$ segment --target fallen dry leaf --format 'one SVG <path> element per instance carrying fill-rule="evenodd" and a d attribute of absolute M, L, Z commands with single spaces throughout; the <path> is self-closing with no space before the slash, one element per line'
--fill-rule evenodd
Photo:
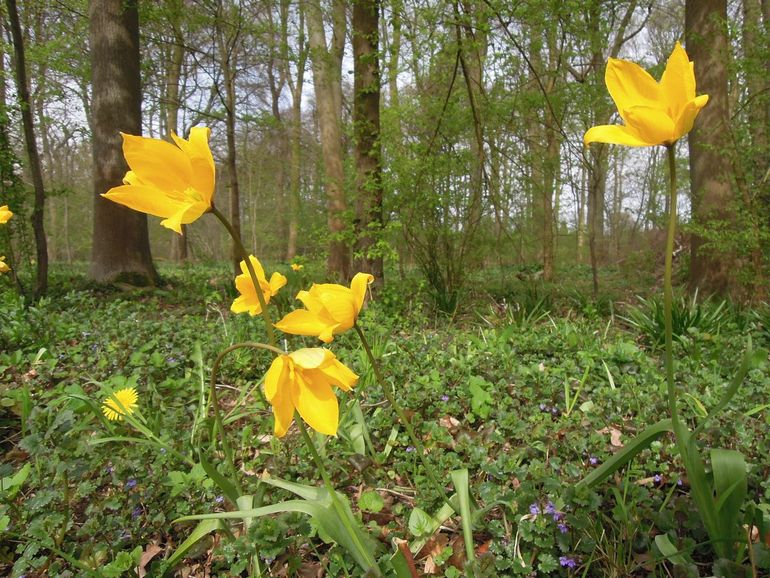
<path fill-rule="evenodd" d="M 139 564 L 138 569 L 139 578 L 143 578 L 147 575 L 146 567 L 153 558 L 158 554 L 164 550 L 156 544 L 149 544 L 141 555 Z"/>
<path fill-rule="evenodd" d="M 597 430 L 597 433 L 610 435 L 610 443 L 613 447 L 622 448 L 624 445 L 621 439 L 622 432 L 614 427 L 606 427 L 600 430 Z"/>

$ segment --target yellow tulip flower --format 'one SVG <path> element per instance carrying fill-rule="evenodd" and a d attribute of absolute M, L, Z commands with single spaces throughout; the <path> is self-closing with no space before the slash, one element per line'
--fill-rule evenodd
<path fill-rule="evenodd" d="M 215 184 L 215 165 L 208 143 L 210 129 L 206 127 L 193 127 L 190 132 L 189 141 L 172 134 L 175 145 L 166 141 L 121 133 L 123 140 L 123 152 L 130 169 L 123 178 L 124 185 L 112 188 L 102 196 L 132 209 L 163 218 L 162 225 L 181 234 L 181 225 L 192 223 L 211 208 Z"/>
<path fill-rule="evenodd" d="M 287 334 L 317 336 L 325 343 L 330 343 L 335 335 L 350 329 L 354 324 L 363 304 L 367 287 L 375 279 L 371 274 L 357 273 L 351 282 L 350 288 L 335 284 L 313 284 L 309 291 L 300 291 L 297 296 L 307 309 L 292 311 L 274 326 Z"/>
<path fill-rule="evenodd" d="M 107 399 L 103 403 L 102 410 L 107 419 L 114 421 L 123 419 L 123 415 L 129 415 L 133 414 L 137 405 L 138 395 L 135 388 L 131 387 L 116 391 Z"/>
<path fill-rule="evenodd" d="M 708 95 L 696 96 L 696 84 L 693 65 L 684 49 L 677 42 L 659 83 L 638 65 L 628 61 L 610 58 L 607 65 L 605 79 L 608 90 L 625 125 L 602 125 L 593 127 L 584 134 L 584 142 L 586 146 L 593 142 L 599 142 L 635 146 L 671 145 L 692 129 L 695 118 L 708 101 Z"/>
<path fill-rule="evenodd" d="M 3 274 L 8 272 L 11 270 L 9 266 L 4 262 L 5 258 L 5 256 L 0 256 L 0 274 Z"/>
<path fill-rule="evenodd" d="M 0 224 L 4 224 L 8 222 L 13 215 L 13 213 L 9 210 L 8 205 L 0 206 Z"/>
<path fill-rule="evenodd" d="M 241 295 L 234 300 L 231 306 L 231 311 L 235 313 L 240 313 L 247 312 L 253 316 L 260 314 L 262 310 L 257 294 L 245 261 L 241 261 L 240 266 L 243 274 L 236 276 L 235 283 L 237 289 Z M 275 271 L 268 283 L 262 266 L 258 259 L 252 255 L 250 260 L 261 288 L 265 303 L 269 303 L 271 297 L 277 294 L 278 290 L 287 283 L 286 277 Z"/>
<path fill-rule="evenodd" d="M 308 425 L 317 431 L 326 435 L 336 435 L 339 418 L 338 402 L 332 386 L 348 391 L 357 384 L 358 376 L 336 359 L 331 351 L 321 348 L 304 348 L 285 355 L 280 355 L 273 361 L 265 376 L 265 397 L 273 407 L 275 437 L 283 437 L 292 423 L 295 409 Z"/>

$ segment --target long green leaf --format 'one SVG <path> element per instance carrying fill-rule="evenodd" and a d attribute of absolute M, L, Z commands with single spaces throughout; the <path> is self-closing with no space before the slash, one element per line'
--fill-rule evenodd
<path fill-rule="evenodd" d="M 220 473 L 213 464 L 208 461 L 202 451 L 199 454 L 199 460 L 201 465 L 208 476 L 216 484 L 231 503 L 236 504 L 239 497 L 239 494 L 234 484 Z"/>
<path fill-rule="evenodd" d="M 717 501 L 715 506 L 721 530 L 721 537 L 731 552 L 734 550 L 736 541 L 740 539 L 741 528 L 739 523 L 740 511 L 747 493 L 747 477 L 745 460 L 743 455 L 735 450 L 717 449 L 711 449 L 711 460 Z"/>
<path fill-rule="evenodd" d="M 638 453 L 649 447 L 651 443 L 667 432 L 672 431 L 672 423 L 670 419 L 666 419 L 650 426 L 644 430 L 635 438 L 600 466 L 585 477 L 577 484 L 593 488 L 631 461 Z"/>
<path fill-rule="evenodd" d="M 468 561 L 474 560 L 475 556 L 472 527 L 469 487 L 469 476 L 467 467 L 459 470 L 455 470 L 451 472 L 452 481 L 459 500 L 461 518 L 466 555 Z"/>
<path fill-rule="evenodd" d="M 660 534 L 655 536 L 654 542 L 662 554 L 671 562 L 676 565 L 684 565 L 688 563 L 681 555 L 679 550 L 671 541 L 667 534 Z"/>
<path fill-rule="evenodd" d="M 164 575 L 174 568 L 176 565 L 197 542 L 205 536 L 219 527 L 221 522 L 216 519 L 205 519 L 200 522 L 190 534 L 176 549 L 173 553 L 166 561 L 167 569 Z"/>

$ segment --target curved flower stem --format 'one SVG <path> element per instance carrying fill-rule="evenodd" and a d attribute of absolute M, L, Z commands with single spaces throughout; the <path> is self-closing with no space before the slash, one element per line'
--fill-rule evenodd
<path fill-rule="evenodd" d="M 273 330 L 273 325 L 271 317 L 266 305 L 262 289 L 251 262 L 249 253 L 246 250 L 240 237 L 226 217 L 217 208 L 212 205 L 211 211 L 225 227 L 230 235 L 242 259 L 245 263 L 255 289 L 256 295 L 261 307 L 261 311 L 265 326 L 268 341 L 271 346 L 276 347 L 277 343 Z"/>
<path fill-rule="evenodd" d="M 357 534 L 350 524 L 350 520 L 345 509 L 341 503 L 333 486 L 330 477 L 301 417 L 295 413 L 295 420 L 302 435 L 304 441 L 310 452 L 317 469 L 320 473 L 327 491 L 330 495 L 331 500 L 339 518 L 343 524 L 351 539 L 369 565 L 371 569 L 375 571 L 380 575 L 379 569 L 376 562 L 367 549 L 360 541 Z"/>
<path fill-rule="evenodd" d="M 676 168 L 675 143 L 667 146 L 669 173 L 669 220 L 665 253 L 664 286 L 664 324 L 665 346 L 665 364 L 668 404 L 676 439 L 683 459 L 686 457 L 683 452 L 685 448 L 681 433 L 681 425 L 678 413 L 677 402 L 677 396 L 674 378 L 673 356 L 672 301 L 673 303 L 672 276 L 673 253 L 677 218 L 676 210 L 677 205 Z"/>
<path fill-rule="evenodd" d="M 239 480 L 238 470 L 235 465 L 233 454 L 225 432 L 220 410 L 216 388 L 216 380 L 220 364 L 226 355 L 235 350 L 243 348 L 263 349 L 278 354 L 285 354 L 281 350 L 270 345 L 254 342 L 244 342 L 231 345 L 219 353 L 214 362 L 211 370 L 210 383 L 210 394 L 214 412 L 215 424 L 221 438 L 223 451 L 233 478 L 232 480 L 240 496 L 244 493 Z"/>
<path fill-rule="evenodd" d="M 425 457 L 425 449 L 423 444 L 416 434 L 403 409 L 391 392 L 385 382 L 378 363 L 373 354 L 369 344 L 363 332 L 356 322 L 353 327 L 354 327 L 360 339 L 376 377 L 384 395 L 396 412 L 400 421 L 404 426 L 411 441 L 414 446 L 428 477 L 435 489 L 447 504 L 454 509 L 454 507 L 449 501 L 446 495 L 446 490 L 438 481 L 433 472 L 432 468 Z"/>

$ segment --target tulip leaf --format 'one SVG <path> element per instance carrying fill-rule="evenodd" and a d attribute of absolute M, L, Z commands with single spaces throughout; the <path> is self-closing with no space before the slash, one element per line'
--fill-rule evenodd
<path fill-rule="evenodd" d="M 739 533 L 741 529 L 739 524 L 740 510 L 747 493 L 747 479 L 745 459 L 741 453 L 734 450 L 718 449 L 712 449 L 710 454 L 716 495 L 716 503 L 715 507 L 723 539 L 730 550 L 740 537 Z"/>
<path fill-rule="evenodd" d="M 214 465 L 209 462 L 201 452 L 199 456 L 200 464 L 207 475 L 216 484 L 231 503 L 236 505 L 239 495 L 235 485 L 218 471 Z"/>
<path fill-rule="evenodd" d="M 215 530 L 220 526 L 221 522 L 217 519 L 205 519 L 200 522 L 185 540 L 180 544 L 169 558 L 165 562 L 167 568 L 164 575 L 174 568 L 177 564 L 196 543 L 206 535 Z"/>
<path fill-rule="evenodd" d="M 650 446 L 650 444 L 664 434 L 668 432 L 672 431 L 672 423 L 670 419 L 666 419 L 650 426 L 644 430 L 635 438 L 596 469 L 580 481 L 578 484 L 592 488 L 599 484 L 615 472 L 627 464 L 639 453 Z"/>
<path fill-rule="evenodd" d="M 470 501 L 469 484 L 469 476 L 467 467 L 459 470 L 455 470 L 451 472 L 452 481 L 458 497 L 460 510 L 463 533 L 467 559 L 470 561 L 474 559 L 474 549 Z"/>

